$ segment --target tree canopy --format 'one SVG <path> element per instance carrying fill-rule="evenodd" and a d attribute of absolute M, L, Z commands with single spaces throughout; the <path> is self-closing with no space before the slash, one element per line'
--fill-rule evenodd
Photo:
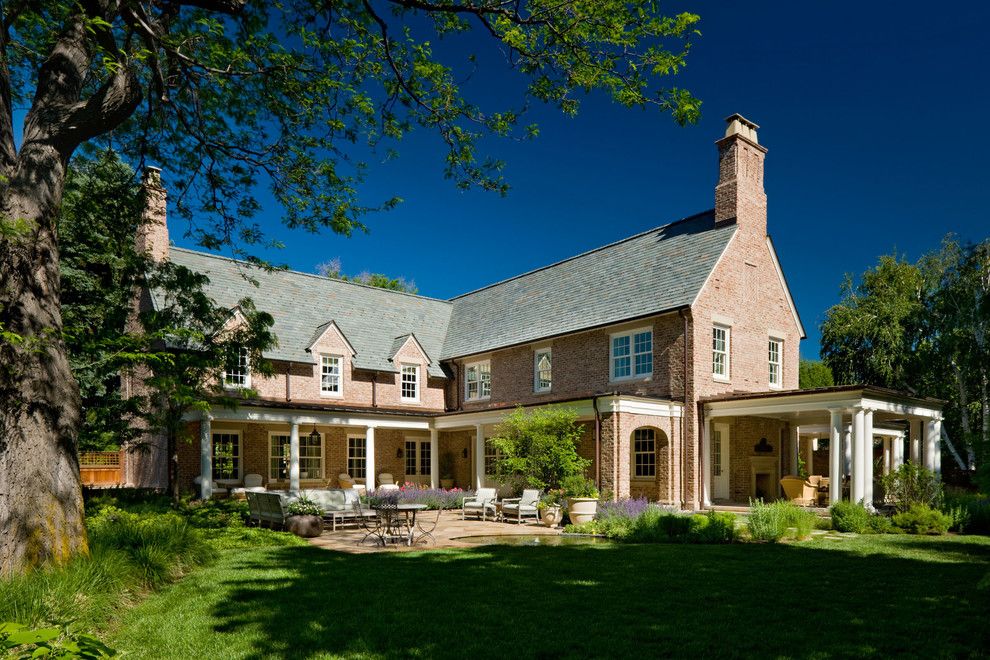
<path fill-rule="evenodd" d="M 319 275 L 333 279 L 407 293 L 415 294 L 419 291 L 414 282 L 403 277 L 393 277 L 380 273 L 372 273 L 368 271 L 364 271 L 356 275 L 347 275 L 342 272 L 342 265 L 339 257 L 317 265 L 316 269 Z"/>
<path fill-rule="evenodd" d="M 809 389 L 825 387 L 829 387 L 835 384 L 831 369 L 821 361 L 804 359 L 802 358 L 799 363 L 799 387 L 802 389 Z"/>

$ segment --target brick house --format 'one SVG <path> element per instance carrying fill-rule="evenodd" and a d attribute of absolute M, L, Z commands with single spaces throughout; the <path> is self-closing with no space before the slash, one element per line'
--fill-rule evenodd
<path fill-rule="evenodd" d="M 181 443 L 178 456 L 181 485 L 211 494 L 210 475 L 221 484 L 259 473 L 270 487 L 294 489 L 334 484 L 343 472 L 373 487 L 382 472 L 401 480 L 435 485 L 450 480 L 465 488 L 491 483 L 492 448 L 486 441 L 500 421 L 517 406 L 563 405 L 574 409 L 586 431 L 579 451 L 592 461 L 591 476 L 613 497 L 641 496 L 693 510 L 717 502 L 745 502 L 752 497 L 777 497 L 780 476 L 799 471 L 801 461 L 813 473 L 846 477 L 832 480 L 831 499 L 842 497 L 843 480 L 856 500 L 872 497 L 873 467 L 879 456 L 887 470 L 909 455 L 937 468 L 941 404 L 871 387 L 798 391 L 799 341 L 806 336 L 767 230 L 767 206 L 763 183 L 765 148 L 758 143 L 755 124 L 734 114 L 717 146 L 719 166 L 714 208 L 449 300 L 399 293 L 297 272 L 250 270 L 257 288 L 242 276 L 250 266 L 230 259 L 169 246 L 164 216 L 166 199 L 156 170 L 147 175 L 150 219 L 138 239 L 141 249 L 209 276 L 209 294 L 232 309 L 243 296 L 274 316 L 278 346 L 265 355 L 275 366 L 275 377 L 253 377 L 247 367 L 232 367 L 224 377 L 229 388 L 249 387 L 258 394 L 233 410 L 217 407 L 209 415 L 189 417 L 189 433 L 200 443 Z M 165 458 L 160 451 L 133 455 L 127 479 L 137 485 L 163 485 Z M 233 473 L 218 474 L 213 454 L 220 445 L 233 457 Z M 145 293 L 144 304 L 155 304 L 158 293 Z"/>

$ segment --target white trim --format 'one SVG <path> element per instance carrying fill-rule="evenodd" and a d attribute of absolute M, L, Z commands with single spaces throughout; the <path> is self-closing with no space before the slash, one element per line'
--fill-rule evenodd
<path fill-rule="evenodd" d="M 714 333 L 716 329 L 720 329 L 724 331 L 724 349 L 723 353 L 725 357 L 725 374 L 715 373 L 714 364 L 715 349 L 713 344 L 710 350 L 710 357 L 712 368 L 711 374 L 714 381 L 725 383 L 731 383 L 731 372 L 732 326 L 722 323 L 713 321 L 709 334 L 710 339 L 714 342 Z"/>
<path fill-rule="evenodd" d="M 421 365 L 416 363 L 401 363 L 399 370 L 399 381 L 400 401 L 404 403 L 419 403 L 421 398 Z M 403 394 L 403 377 L 405 369 L 412 369 L 414 376 L 414 397 L 408 397 Z"/>
<path fill-rule="evenodd" d="M 334 320 L 331 320 L 323 332 L 321 332 L 307 348 L 306 352 L 312 353 L 314 348 L 332 328 L 350 352 L 352 357 L 356 355 L 356 351 Z"/>
<path fill-rule="evenodd" d="M 751 415 L 769 415 L 813 411 L 824 411 L 830 409 L 847 409 L 866 407 L 883 412 L 929 418 L 941 418 L 942 412 L 919 403 L 890 401 L 864 397 L 863 390 L 833 393 L 810 393 L 806 395 L 782 395 L 778 398 L 772 396 L 748 400 L 730 400 L 705 403 L 706 414 L 712 417 Z"/>
<path fill-rule="evenodd" d="M 364 479 L 367 485 L 368 472 L 367 439 L 367 430 L 363 433 L 351 432 L 347 433 L 346 438 L 344 469 L 346 474 L 350 475 L 353 479 Z M 359 477 L 350 473 L 350 444 L 351 439 L 364 441 L 363 446 L 366 452 L 364 457 L 366 473 L 364 477 Z M 374 462 L 372 458 L 372 466 Z"/>
<path fill-rule="evenodd" d="M 546 393 L 551 391 L 553 386 L 553 355 L 552 346 L 542 346 L 538 348 L 534 348 L 533 357 L 533 391 L 536 393 Z M 541 387 L 541 383 L 539 363 L 539 358 L 541 354 L 548 354 L 550 361 L 550 385 L 546 387 Z"/>
<path fill-rule="evenodd" d="M 683 418 L 683 402 L 658 400 L 624 395 L 598 397 L 598 408 L 600 413 L 622 413 L 644 415 L 668 418 Z M 516 409 L 507 407 L 506 409 L 481 411 L 449 415 L 435 418 L 433 428 L 444 430 L 466 427 L 473 427 L 478 424 L 498 424 Z M 529 409 L 549 405 L 566 407 L 573 411 L 580 421 L 594 420 L 594 404 L 592 398 L 569 402 L 544 404 L 532 404 L 523 407 Z"/>
<path fill-rule="evenodd" d="M 285 479 L 274 476 L 271 472 L 272 448 L 272 438 L 275 436 L 282 436 L 287 438 L 291 438 L 291 427 L 288 431 L 277 430 L 268 432 L 267 461 L 267 477 L 269 482 L 273 482 L 290 483 L 289 475 L 287 471 Z M 320 437 L 320 475 L 315 477 L 308 475 L 299 479 L 306 481 L 326 481 L 326 434 L 320 431 L 317 431 Z M 308 438 L 309 433 L 304 433 L 300 431 L 299 436 L 300 442 L 304 437 Z M 303 457 L 300 450 L 299 460 L 301 465 Z"/>
<path fill-rule="evenodd" d="M 237 444 L 238 449 L 237 460 L 237 470 L 232 477 L 216 478 L 212 478 L 212 473 L 216 468 L 216 460 L 211 460 L 211 476 L 212 481 L 219 481 L 227 479 L 240 480 L 243 475 L 244 448 L 243 441 L 243 434 L 241 430 L 237 429 L 228 429 L 215 427 L 211 425 L 210 434 L 210 439 L 211 459 L 216 459 L 216 450 L 214 442 L 214 435 L 221 434 L 235 435 L 238 439 Z"/>
<path fill-rule="evenodd" d="M 246 358 L 244 379 L 244 383 L 236 384 L 227 382 L 227 372 L 226 368 L 222 371 L 221 378 L 223 389 L 228 390 L 243 390 L 251 388 L 252 373 L 250 352 L 245 346 L 238 346 L 238 362 L 242 352 L 246 354 Z"/>
<path fill-rule="evenodd" d="M 784 368 L 784 350 L 785 344 L 784 340 L 771 334 L 767 339 L 767 349 L 768 387 L 772 390 L 778 390 L 782 389 L 784 376 L 783 372 Z M 770 360 L 770 344 L 774 342 L 777 346 L 777 359 L 775 363 Z M 770 367 L 774 365 L 777 367 L 777 381 L 773 382 L 770 378 Z"/>
<path fill-rule="evenodd" d="M 389 359 L 389 361 L 394 362 L 396 357 L 406 346 L 411 341 L 412 341 L 426 361 L 427 366 L 433 364 L 433 361 L 422 345 L 413 333 L 410 333 L 406 340 L 395 352 Z"/>
<path fill-rule="evenodd" d="M 655 368 L 653 357 L 654 343 L 654 326 L 642 326 L 615 332 L 609 334 L 609 357 L 608 368 L 609 383 L 613 383 L 639 380 L 644 382 L 652 379 Z M 649 373 L 636 373 L 635 364 L 635 335 L 650 332 L 650 348 L 651 368 Z M 614 362 L 616 358 L 614 354 L 614 340 L 621 337 L 629 337 L 629 355 L 624 357 L 628 357 L 630 373 L 628 376 L 614 376 Z"/>
<path fill-rule="evenodd" d="M 277 409 L 277 407 L 265 408 L 242 406 L 235 409 L 216 407 L 212 409 L 212 415 L 225 422 L 254 422 L 290 424 L 294 421 L 301 425 L 371 427 L 429 431 L 432 419 L 423 417 L 400 418 L 386 414 L 373 416 L 358 414 Z M 183 415 L 183 419 L 189 421 L 201 421 L 199 412 L 190 412 Z"/>
<path fill-rule="evenodd" d="M 774 247 L 771 238 L 767 234 L 766 243 L 781 286 L 784 293 L 795 323 L 798 329 L 800 338 L 804 340 L 807 336 L 804 328 L 799 316 L 794 302 L 781 267 Z"/>

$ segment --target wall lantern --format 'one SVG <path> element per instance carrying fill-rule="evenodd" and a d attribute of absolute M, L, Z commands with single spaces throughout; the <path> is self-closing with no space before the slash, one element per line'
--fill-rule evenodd
<path fill-rule="evenodd" d="M 403 458 L 404 453 L 402 448 L 401 447 L 397 449 L 396 454 L 396 458 Z"/>
<path fill-rule="evenodd" d="M 463 458 L 467 459 L 469 455 L 469 453 L 468 448 L 464 448 L 462 454 Z"/>
<path fill-rule="evenodd" d="M 311 445 L 318 445 L 321 438 L 319 432 L 314 424 L 314 428 L 308 436 Z"/>

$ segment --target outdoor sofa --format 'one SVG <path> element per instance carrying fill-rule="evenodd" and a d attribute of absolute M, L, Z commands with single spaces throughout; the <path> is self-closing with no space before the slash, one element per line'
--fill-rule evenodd
<path fill-rule="evenodd" d="M 308 498 L 318 504 L 324 512 L 323 519 L 330 522 L 332 531 L 336 530 L 337 525 L 350 522 L 357 523 L 360 517 L 373 518 L 378 514 L 373 510 L 361 505 L 359 492 L 355 489 L 314 489 L 300 492 L 300 497 Z"/>

